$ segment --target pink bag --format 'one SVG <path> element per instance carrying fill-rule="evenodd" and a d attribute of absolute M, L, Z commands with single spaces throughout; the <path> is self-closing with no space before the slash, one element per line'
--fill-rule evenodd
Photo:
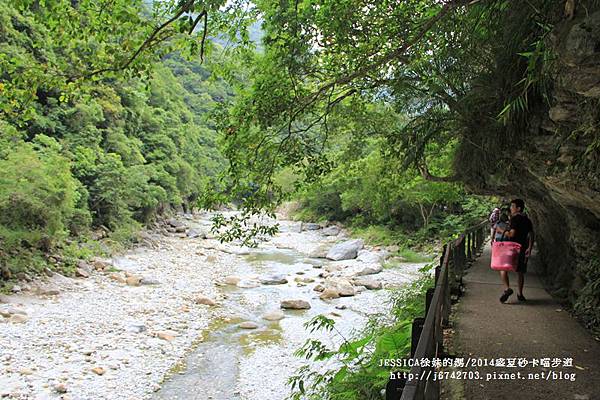
<path fill-rule="evenodd" d="M 501 242 L 495 241 L 492 245 L 491 267 L 493 270 L 506 271 L 516 271 L 518 265 L 519 255 L 521 250 L 521 246 L 519 243 L 506 241 L 507 242 Z"/>

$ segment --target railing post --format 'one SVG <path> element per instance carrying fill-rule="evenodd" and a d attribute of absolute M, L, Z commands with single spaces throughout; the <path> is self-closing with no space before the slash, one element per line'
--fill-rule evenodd
<path fill-rule="evenodd" d="M 467 233 L 465 236 L 466 244 L 466 256 L 469 261 L 471 259 L 471 255 L 470 234 Z"/>
<path fill-rule="evenodd" d="M 462 240 L 460 244 L 453 246 L 453 254 L 452 252 L 454 266 L 456 274 L 456 281 L 457 289 L 459 292 L 463 284 L 462 279 L 464 272 L 464 266 L 462 260 L 461 251 Z"/>
<path fill-rule="evenodd" d="M 420 336 L 423 330 L 425 320 L 426 319 L 422 317 L 418 317 L 413 320 L 411 331 L 411 344 L 410 357 L 413 358 L 418 345 Z"/>
<path fill-rule="evenodd" d="M 454 245 L 456 246 L 453 246 L 452 257 L 453 268 L 455 272 L 455 279 L 459 281 L 461 274 L 462 276 L 462 269 L 460 263 L 459 257 L 460 245 L 458 246 Z"/>
<path fill-rule="evenodd" d="M 442 254 L 440 258 L 439 263 L 436 267 L 435 270 L 435 285 L 437 285 L 438 279 L 440 274 L 441 268 L 443 264 L 446 250 L 448 245 L 446 244 L 444 244 L 442 250 Z"/>
<path fill-rule="evenodd" d="M 443 290 L 443 306 L 442 310 L 441 323 L 442 327 L 447 327 L 449 324 L 450 307 L 451 305 L 450 298 L 449 277 L 448 273 L 444 275 Z"/>
<path fill-rule="evenodd" d="M 456 261 L 457 247 L 455 243 L 453 243 L 451 249 L 449 260 L 449 264 L 452 266 L 451 270 L 452 272 L 450 284 L 452 292 L 458 289 L 460 285 L 460 276 L 462 272 L 460 266 Z"/>
<path fill-rule="evenodd" d="M 455 269 L 453 263 L 453 259 L 452 255 L 453 251 L 453 244 L 449 242 L 447 249 L 448 253 L 449 251 L 448 264 L 447 266 L 448 270 L 449 279 L 448 281 L 450 286 L 452 287 L 454 286 L 455 276 Z"/>
<path fill-rule="evenodd" d="M 467 266 L 466 259 L 467 261 L 466 252 L 466 238 L 465 236 L 461 242 L 460 248 L 461 246 L 460 252 L 461 262 L 463 270 L 465 270 Z"/>
<path fill-rule="evenodd" d="M 402 393 L 406 383 L 406 378 L 405 380 L 404 375 L 398 372 L 398 375 L 394 376 L 393 380 L 391 376 L 386 386 L 386 400 L 401 400 Z"/>
<path fill-rule="evenodd" d="M 430 307 L 432 298 L 435 291 L 435 287 L 427 289 L 426 294 L 426 303 L 425 314 L 426 316 L 428 312 Z"/>

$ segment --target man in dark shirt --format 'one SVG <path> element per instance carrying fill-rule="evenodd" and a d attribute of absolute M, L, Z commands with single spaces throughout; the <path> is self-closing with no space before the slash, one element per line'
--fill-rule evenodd
<path fill-rule="evenodd" d="M 527 264 L 534 242 L 534 237 L 533 226 L 529 218 L 523 213 L 525 206 L 523 199 L 516 199 L 511 201 L 510 208 L 511 215 L 510 222 L 510 226 L 508 230 L 504 231 L 504 235 L 511 241 L 521 244 L 521 251 L 519 257 L 518 265 L 516 271 L 518 274 L 518 290 L 517 297 L 520 302 L 526 300 L 523 294 L 524 276 L 527 270 Z M 505 289 L 504 293 L 499 299 L 503 303 L 511 296 L 514 291 L 510 288 L 508 274 L 507 270 L 500 272 Z"/>

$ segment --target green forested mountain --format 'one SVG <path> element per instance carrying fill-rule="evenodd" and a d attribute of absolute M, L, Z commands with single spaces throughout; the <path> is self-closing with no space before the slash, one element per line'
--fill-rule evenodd
<path fill-rule="evenodd" d="M 0 255 L 6 262 L 22 250 L 47 252 L 58 246 L 69 236 L 85 235 L 90 228 L 103 226 L 114 232 L 124 233 L 167 208 L 193 205 L 201 194 L 216 189 L 216 176 L 226 164 L 216 147 L 217 134 L 208 116 L 215 106 L 231 97 L 233 93 L 222 80 L 210 79 L 211 72 L 198 61 L 189 62 L 174 54 L 154 65 L 147 75 L 106 77 L 81 83 L 69 93 L 66 88 L 73 84 L 63 80 L 58 71 L 47 71 L 51 65 L 64 65 L 67 72 L 74 55 L 51 45 L 49 29 L 26 12 L 21 13 L 3 1 L 0 5 L 0 153 Z"/>

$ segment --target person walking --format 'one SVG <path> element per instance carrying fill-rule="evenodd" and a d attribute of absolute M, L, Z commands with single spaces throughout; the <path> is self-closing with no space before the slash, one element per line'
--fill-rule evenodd
<path fill-rule="evenodd" d="M 503 209 L 500 215 L 498 222 L 493 225 L 494 232 L 493 241 L 506 241 L 507 239 L 503 236 L 503 232 L 509 228 L 509 209 Z"/>
<path fill-rule="evenodd" d="M 500 208 L 496 207 L 497 208 L 494 208 L 488 219 L 491 225 L 490 226 L 491 242 L 493 243 L 495 236 L 494 234 L 496 229 L 496 225 L 499 220 L 500 214 Z"/>
<path fill-rule="evenodd" d="M 515 242 L 521 244 L 521 250 L 519 255 L 517 268 L 516 271 L 518 275 L 518 290 L 517 297 L 519 301 L 527 301 L 523 294 L 524 276 L 527 271 L 527 264 L 534 242 L 534 234 L 533 225 L 530 219 L 524 214 L 525 204 L 522 199 L 513 199 L 510 204 L 510 215 L 509 227 L 503 230 L 499 226 L 496 231 L 502 233 L 506 240 Z M 507 271 L 500 271 L 501 278 L 505 288 L 504 292 L 500 298 L 500 302 L 505 303 L 514 292 L 510 287 L 508 273 Z"/>

